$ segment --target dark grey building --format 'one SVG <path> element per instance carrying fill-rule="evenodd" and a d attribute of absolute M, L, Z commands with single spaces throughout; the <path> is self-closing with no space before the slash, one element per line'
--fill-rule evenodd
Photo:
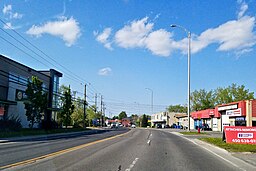
<path fill-rule="evenodd" d="M 43 83 L 43 88 L 48 94 L 48 109 L 46 114 L 43 119 L 48 120 L 56 119 L 56 112 L 59 108 L 58 103 L 59 78 L 62 77 L 62 73 L 59 72 L 51 68 L 49 71 L 38 71 L 31 68 L 15 61 L 0 54 L 0 119 L 6 117 L 17 116 L 21 119 L 22 127 L 28 127 L 28 122 L 25 113 L 24 104 L 23 100 L 26 98 L 25 91 L 27 87 L 27 80 L 34 76 L 38 77 Z"/>

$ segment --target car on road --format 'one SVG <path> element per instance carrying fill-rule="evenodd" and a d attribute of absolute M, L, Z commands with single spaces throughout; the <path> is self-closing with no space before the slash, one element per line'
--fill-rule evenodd
<path fill-rule="evenodd" d="M 132 128 L 136 128 L 136 125 L 132 124 L 131 127 Z"/>

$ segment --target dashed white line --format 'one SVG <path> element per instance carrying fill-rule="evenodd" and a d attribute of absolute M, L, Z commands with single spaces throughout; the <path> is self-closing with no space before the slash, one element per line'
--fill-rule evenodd
<path fill-rule="evenodd" d="M 130 171 L 134 166 L 138 160 L 140 158 L 135 158 L 135 159 L 129 167 L 130 168 L 128 168 L 124 171 Z"/>

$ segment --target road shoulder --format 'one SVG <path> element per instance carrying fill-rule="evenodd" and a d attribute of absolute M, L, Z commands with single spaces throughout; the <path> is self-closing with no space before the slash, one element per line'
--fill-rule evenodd
<path fill-rule="evenodd" d="M 231 153 L 226 150 L 208 143 L 200 140 L 196 138 L 192 138 L 192 135 L 191 138 L 188 136 L 184 136 L 183 134 L 176 132 L 168 132 L 174 134 L 183 138 L 191 142 L 196 145 L 197 145 L 216 156 L 217 156 L 223 160 L 242 170 L 255 170 L 256 166 L 255 162 L 251 161 L 248 160 L 249 156 L 249 154 L 247 154 L 248 156 L 246 157 L 245 158 L 243 153 L 237 154 Z M 252 155 L 251 157 L 253 157 Z"/>

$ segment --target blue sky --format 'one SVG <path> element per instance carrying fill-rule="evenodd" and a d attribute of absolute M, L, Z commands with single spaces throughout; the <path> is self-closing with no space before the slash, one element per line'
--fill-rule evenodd
<path fill-rule="evenodd" d="M 128 114 L 137 113 L 150 113 L 151 92 L 144 88 L 151 88 L 154 93 L 154 112 L 163 111 L 169 104 L 185 104 L 187 96 L 187 44 L 186 33 L 178 28 L 171 28 L 170 24 L 178 24 L 191 31 L 192 36 L 191 49 L 191 91 L 203 88 L 209 90 L 230 85 L 234 83 L 243 84 L 251 91 L 256 91 L 256 72 L 255 45 L 256 41 L 255 22 L 256 0 L 245 1 L 239 0 L 212 1 L 162 0 L 155 1 L 151 0 L 88 0 L 84 1 L 74 0 L 45 1 L 33 0 L 14 1 L 0 0 L 1 13 L 0 17 L 6 24 L 1 23 L 0 37 L 1 41 L 0 53 L 31 67 L 39 70 L 53 68 L 63 72 L 64 76 L 61 80 L 62 84 L 71 85 L 72 90 L 79 92 L 77 96 L 82 96 L 84 83 L 88 83 L 88 103 L 93 104 L 95 93 L 102 93 L 106 107 L 106 114 L 114 116 L 124 109 Z M 14 33 L 10 28 L 17 32 L 49 56 L 58 62 L 58 64 L 42 54 Z M 15 40 L 8 36 L 5 32 L 10 34 L 27 46 L 31 48 L 49 61 L 49 63 L 24 47 Z M 59 64 L 71 71 L 71 73 L 63 68 Z M 9 44 L 6 40 L 17 46 Z M 27 53 L 20 51 L 18 47 Z"/>

